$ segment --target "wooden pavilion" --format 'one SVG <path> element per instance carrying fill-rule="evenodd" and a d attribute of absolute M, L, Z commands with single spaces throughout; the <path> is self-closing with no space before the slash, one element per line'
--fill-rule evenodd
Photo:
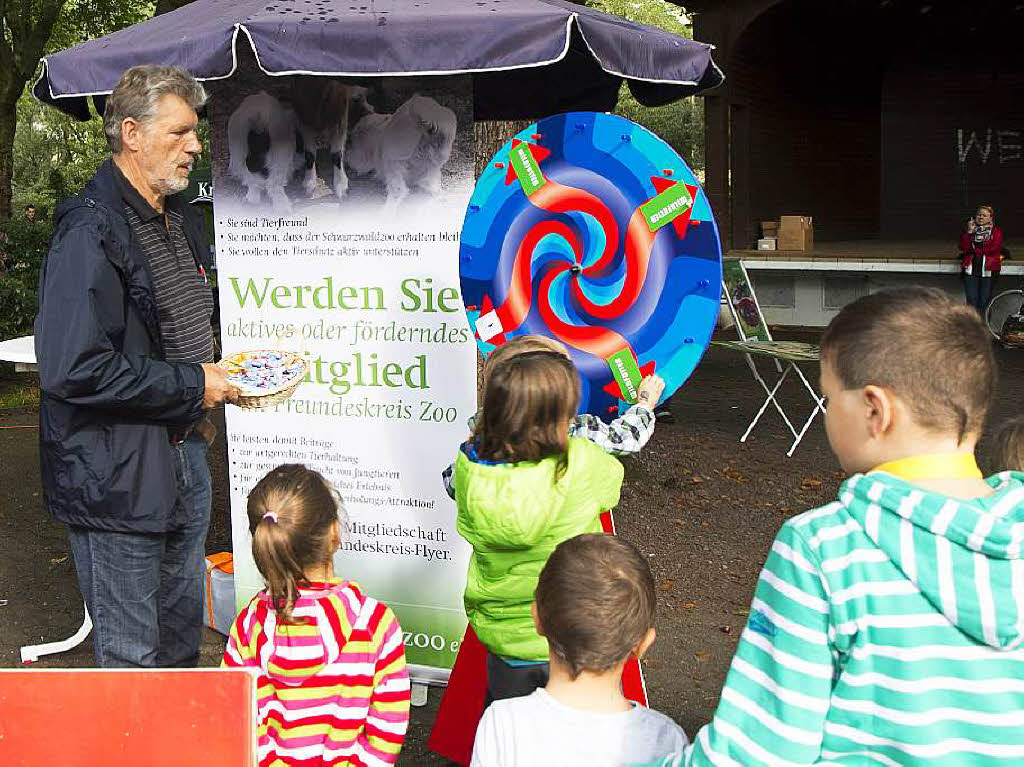
<path fill-rule="evenodd" d="M 931 281 L 956 290 L 956 237 L 977 204 L 991 204 L 1013 254 L 1024 260 L 1024 58 L 1019 51 L 1024 35 L 1024 4 L 1007 0 L 981 0 L 970 4 L 920 0 L 689 0 L 683 3 L 694 15 L 694 37 L 717 46 L 715 57 L 726 74 L 726 84 L 705 95 L 706 187 L 728 249 L 767 271 L 755 276 L 768 314 L 777 322 L 820 325 L 841 305 L 879 284 Z M 816 229 L 814 251 L 761 253 L 754 250 L 760 222 L 788 214 L 811 215 Z M 1024 270 L 1008 262 L 1003 282 L 1016 281 Z"/>

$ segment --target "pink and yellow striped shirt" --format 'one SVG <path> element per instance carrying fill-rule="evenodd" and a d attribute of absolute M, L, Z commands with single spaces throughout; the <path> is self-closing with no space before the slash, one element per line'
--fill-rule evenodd
<path fill-rule="evenodd" d="M 258 702 L 258 767 L 311 767 L 315 765 L 373 767 L 394 764 L 403 743 L 409 716 L 410 689 L 403 644 L 403 634 L 396 618 L 388 607 L 361 593 L 357 584 L 338 579 L 301 589 L 292 613 L 294 623 L 280 624 L 265 591 L 259 592 L 235 620 L 223 659 L 223 666 L 255 668 L 259 671 Z"/>

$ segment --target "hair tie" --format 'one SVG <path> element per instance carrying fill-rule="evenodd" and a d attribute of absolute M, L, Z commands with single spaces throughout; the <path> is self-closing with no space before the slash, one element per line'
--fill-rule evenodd
<path fill-rule="evenodd" d="M 270 511 L 263 514 L 262 520 L 277 523 L 277 515 L 275 511 Z"/>

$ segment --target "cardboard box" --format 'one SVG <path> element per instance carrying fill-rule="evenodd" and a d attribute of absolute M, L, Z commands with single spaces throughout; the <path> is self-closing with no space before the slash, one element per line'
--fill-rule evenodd
<path fill-rule="evenodd" d="M 762 251 L 773 251 L 777 250 L 777 239 L 773 237 L 769 237 L 765 238 L 757 239 L 757 250 Z"/>
<path fill-rule="evenodd" d="M 779 227 L 779 221 L 762 221 L 760 225 L 761 227 L 762 238 L 776 238 Z"/>
<path fill-rule="evenodd" d="M 781 216 L 778 233 L 777 244 L 778 250 L 787 251 L 813 251 L 813 222 L 810 216 L 790 216 Z"/>

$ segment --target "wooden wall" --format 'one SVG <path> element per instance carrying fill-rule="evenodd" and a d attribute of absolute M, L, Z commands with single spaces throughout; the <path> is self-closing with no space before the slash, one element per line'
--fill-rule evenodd
<path fill-rule="evenodd" d="M 724 235 L 730 247 L 751 247 L 758 234 L 757 222 L 787 214 L 813 215 L 817 242 L 868 238 L 913 239 L 953 238 L 972 208 L 983 200 L 995 206 L 1001 223 L 1024 234 L 1024 57 L 1018 53 L 1024 34 L 1024 12 L 994 13 L 972 29 L 970 13 L 935 15 L 904 5 L 897 16 L 872 1 L 840 0 L 825 5 L 815 0 L 737 0 L 706 4 L 695 17 L 695 37 L 718 46 L 716 58 L 726 73 L 726 86 L 705 98 L 707 190 Z"/>

